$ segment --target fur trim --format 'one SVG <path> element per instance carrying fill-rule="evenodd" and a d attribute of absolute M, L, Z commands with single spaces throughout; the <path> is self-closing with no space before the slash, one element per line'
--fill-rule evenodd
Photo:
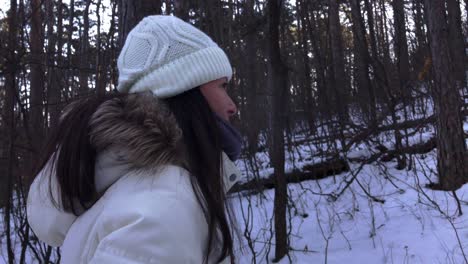
<path fill-rule="evenodd" d="M 120 98 L 115 98 L 107 101 L 102 104 L 93 115 L 90 122 L 90 137 L 91 143 L 99 152 L 111 147 L 115 147 L 123 149 L 126 155 L 122 158 L 134 167 L 139 169 L 144 168 L 150 168 L 164 164 L 179 164 L 183 163 L 182 156 L 180 151 L 182 142 L 182 132 L 178 125 L 174 116 L 162 102 L 150 93 L 140 93 L 138 94 L 129 94 Z"/>

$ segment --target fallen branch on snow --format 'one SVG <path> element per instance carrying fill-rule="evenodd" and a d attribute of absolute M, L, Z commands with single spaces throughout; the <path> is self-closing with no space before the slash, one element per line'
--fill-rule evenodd
<path fill-rule="evenodd" d="M 333 160 L 322 162 L 322 163 L 306 165 L 303 167 L 301 171 L 297 170 L 285 174 L 287 183 L 296 183 L 308 180 L 316 180 L 325 178 L 329 176 L 338 174 L 347 171 L 349 171 L 349 167 L 347 163 L 344 159 L 333 159 Z M 256 179 L 243 183 L 235 185 L 230 191 L 230 193 L 238 192 L 243 191 L 250 191 L 259 192 L 265 189 L 273 189 L 275 186 L 275 181 L 274 174 L 273 174 L 266 178 Z"/>

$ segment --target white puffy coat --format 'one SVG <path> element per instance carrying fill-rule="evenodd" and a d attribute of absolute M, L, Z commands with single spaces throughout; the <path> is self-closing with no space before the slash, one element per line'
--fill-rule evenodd
<path fill-rule="evenodd" d="M 85 263 L 203 263 L 208 235 L 208 227 L 202 210 L 195 196 L 188 172 L 179 166 L 163 164 L 158 164 L 159 158 L 145 155 L 154 155 L 158 145 L 152 152 L 147 145 L 144 151 L 131 147 L 147 143 L 152 133 L 141 134 L 142 128 L 130 128 L 126 141 L 141 141 L 136 143 L 114 145 L 105 149 L 98 154 L 95 171 L 95 182 L 97 191 L 103 195 L 91 208 L 83 212 L 77 217 L 56 208 L 49 197 L 48 187 L 51 186 L 55 200 L 60 200 L 56 181 L 45 169 L 37 176 L 30 188 L 27 206 L 28 222 L 39 239 L 52 246 L 61 246 L 62 264 Z M 113 136 L 120 136 L 119 140 L 125 140 L 125 135 L 111 135 L 118 130 L 115 126 L 122 126 L 119 122 L 119 116 L 106 116 L 106 112 L 100 111 L 97 130 L 99 135 L 94 134 L 93 140 L 99 144 Z M 233 163 L 223 153 L 224 179 L 226 192 L 238 179 L 240 174 Z M 160 114 L 157 106 L 150 109 L 144 107 L 132 113 L 152 118 L 151 113 L 161 120 L 152 123 L 155 127 L 151 128 L 154 133 L 161 133 L 160 125 L 173 122 Z M 139 96 L 135 96 L 132 100 L 139 104 L 148 104 Z M 116 110 L 111 107 L 121 107 L 117 104 L 100 107 L 111 112 Z M 166 129 L 167 135 L 177 135 L 177 131 Z M 118 118 L 109 121 L 105 118 Z M 146 166 L 153 163 L 158 166 Z M 140 164 L 138 169 L 135 164 Z"/>

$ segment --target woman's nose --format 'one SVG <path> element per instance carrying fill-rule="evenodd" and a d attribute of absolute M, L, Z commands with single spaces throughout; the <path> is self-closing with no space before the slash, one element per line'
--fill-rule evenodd
<path fill-rule="evenodd" d="M 236 105 L 232 100 L 231 98 L 229 104 L 229 105 L 227 109 L 228 118 L 229 117 L 230 117 L 234 116 L 237 112 L 238 110 Z"/>

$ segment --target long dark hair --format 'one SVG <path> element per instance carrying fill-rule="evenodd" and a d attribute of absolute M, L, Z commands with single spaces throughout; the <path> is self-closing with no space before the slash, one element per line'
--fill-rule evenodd
<path fill-rule="evenodd" d="M 97 194 L 94 182 L 95 174 L 96 149 L 92 145 L 90 141 L 90 130 L 89 123 L 93 114 L 102 103 L 108 100 L 126 96 L 122 94 L 113 93 L 102 96 L 91 95 L 77 99 L 66 107 L 60 119 L 56 128 L 53 128 L 48 138 L 42 157 L 36 170 L 34 176 L 38 175 L 40 171 L 47 169 L 51 177 L 56 177 L 60 190 L 60 200 L 55 200 L 52 194 L 52 190 L 49 185 L 49 191 L 52 202 L 58 207 L 79 216 L 80 211 L 89 209 L 97 198 Z"/>
<path fill-rule="evenodd" d="M 209 228 L 208 252 L 210 252 L 215 242 L 222 243 L 222 247 L 220 251 L 219 262 L 229 255 L 233 258 L 233 240 L 230 231 L 226 214 L 224 183 L 221 175 L 222 169 L 222 152 L 219 131 L 215 117 L 208 104 L 198 88 L 192 89 L 180 95 L 165 100 L 169 108 L 175 116 L 182 131 L 185 145 L 188 164 L 188 170 L 195 176 L 192 180 L 192 185 L 199 202 L 204 209 L 205 216 L 207 220 Z M 217 237 L 217 230 L 221 231 L 221 237 Z"/>
<path fill-rule="evenodd" d="M 191 181 L 194 192 L 204 212 L 209 227 L 207 251 L 205 255 L 205 262 L 208 262 L 209 254 L 218 253 L 218 263 L 229 255 L 234 262 L 233 245 L 233 240 L 228 222 L 229 217 L 226 213 L 224 185 L 222 174 L 222 152 L 219 131 L 215 117 L 208 104 L 198 88 L 194 88 L 182 94 L 163 100 L 175 117 L 182 132 L 185 151 L 186 168 L 192 174 Z M 48 162 L 52 162 L 51 168 L 55 173 L 51 177 L 56 177 L 60 187 L 60 201 L 54 201 L 51 194 L 52 201 L 66 211 L 78 215 L 83 210 L 89 209 L 99 197 L 94 184 L 94 173 L 97 152 L 90 142 L 90 129 L 89 124 L 93 114 L 103 102 L 117 98 L 123 98 L 129 95 L 114 93 L 101 96 L 93 95 L 76 101 L 67 107 L 56 129 L 51 133 L 41 162 L 35 175 L 46 167 Z M 219 242 L 223 246 L 220 248 L 214 248 Z"/>

